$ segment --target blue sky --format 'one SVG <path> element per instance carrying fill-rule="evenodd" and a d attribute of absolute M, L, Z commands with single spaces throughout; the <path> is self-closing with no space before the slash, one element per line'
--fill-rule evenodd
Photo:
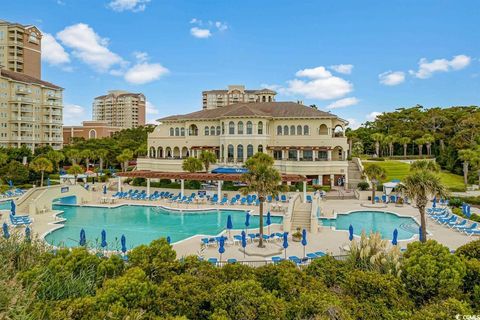
<path fill-rule="evenodd" d="M 139 0 L 9 0 L 3 2 L 0 19 L 39 26 L 43 33 L 42 78 L 64 87 L 65 124 L 77 124 L 91 118 L 91 105 L 94 97 L 114 88 L 144 93 L 147 97 L 149 120 L 172 114 L 192 112 L 201 109 L 201 90 L 226 88 L 227 84 L 244 84 L 249 88 L 269 87 L 278 90 L 277 100 L 301 100 L 306 104 L 313 104 L 349 120 L 355 127 L 380 112 L 417 104 L 425 106 L 478 105 L 480 100 L 480 7 L 478 1 L 407 0 L 389 1 L 302 1 L 272 0 L 255 1 Z"/>

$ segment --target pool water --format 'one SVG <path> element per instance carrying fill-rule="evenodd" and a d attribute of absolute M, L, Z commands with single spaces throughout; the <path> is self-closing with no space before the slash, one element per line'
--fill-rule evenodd
<path fill-rule="evenodd" d="M 409 239 L 418 234 L 419 226 L 415 220 L 409 217 L 402 217 L 389 212 L 367 211 L 357 211 L 346 214 L 338 214 L 336 219 L 320 218 L 321 224 L 324 226 L 334 227 L 338 230 L 344 230 L 348 231 L 350 225 L 353 225 L 354 235 L 361 235 L 363 229 L 368 235 L 372 232 L 379 232 L 384 239 L 392 239 L 394 229 L 398 229 L 398 240 L 404 240 Z"/>
<path fill-rule="evenodd" d="M 52 245 L 73 247 L 78 245 L 79 236 L 81 228 L 85 230 L 88 246 L 95 247 L 101 242 L 101 230 L 106 229 L 108 248 L 115 250 L 119 248 L 120 239 L 123 233 L 125 235 L 128 249 L 135 247 L 142 244 L 147 244 L 158 238 L 170 236 L 172 243 L 179 241 L 198 234 L 214 236 L 226 229 L 227 217 L 231 215 L 234 229 L 244 229 L 246 211 L 234 210 L 216 210 L 189 212 L 171 211 L 163 208 L 142 206 L 121 206 L 116 208 L 86 207 L 59 205 L 54 205 L 54 209 L 65 211 L 60 217 L 66 218 L 65 226 L 52 232 L 45 237 L 46 241 Z M 258 228 L 259 222 L 258 216 L 250 216 L 250 228 Z M 282 223 L 282 217 L 272 217 L 272 223 Z"/>
<path fill-rule="evenodd" d="M 10 210 L 11 208 L 10 200 L 6 201 L 4 201 L 0 202 L 0 210 Z"/>

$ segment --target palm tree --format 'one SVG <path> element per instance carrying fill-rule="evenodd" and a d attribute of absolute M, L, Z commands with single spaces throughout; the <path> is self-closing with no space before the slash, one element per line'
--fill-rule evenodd
<path fill-rule="evenodd" d="M 427 149 L 427 153 L 430 157 L 431 153 L 431 145 L 435 140 L 434 136 L 433 136 L 430 134 L 425 134 L 422 138 L 424 139 L 426 146 Z"/>
<path fill-rule="evenodd" d="M 128 168 L 128 163 L 133 157 L 133 152 L 129 149 L 124 149 L 122 153 L 116 157 L 117 161 L 119 161 L 123 172 L 126 172 Z"/>
<path fill-rule="evenodd" d="M 389 151 L 389 155 L 390 157 L 393 156 L 394 146 L 394 142 L 395 144 L 398 140 L 398 137 L 395 135 L 388 135 L 384 138 L 384 142 L 387 144 L 388 144 Z"/>
<path fill-rule="evenodd" d="M 417 171 L 421 170 L 428 171 L 436 173 L 440 172 L 440 167 L 435 161 L 423 160 L 417 160 L 412 163 L 410 167 L 410 171 Z"/>
<path fill-rule="evenodd" d="M 216 156 L 214 153 L 207 151 L 202 151 L 200 155 L 199 154 L 199 158 L 203 164 L 204 167 L 206 172 L 208 172 L 210 164 L 215 164 L 217 160 Z"/>
<path fill-rule="evenodd" d="M 52 150 L 46 154 L 47 159 L 48 159 L 53 163 L 54 167 L 54 171 L 58 171 L 59 165 L 60 162 L 65 160 L 65 156 L 62 152 L 58 151 Z"/>
<path fill-rule="evenodd" d="M 200 171 L 203 169 L 203 165 L 201 160 L 194 157 L 189 157 L 185 159 L 182 164 L 182 169 L 191 173 L 198 172 L 196 171 Z"/>
<path fill-rule="evenodd" d="M 106 149 L 99 149 L 95 151 L 95 152 L 99 160 L 99 164 L 100 170 L 103 170 L 104 162 L 107 157 L 109 153 L 110 152 Z"/>
<path fill-rule="evenodd" d="M 463 150 L 459 150 L 458 155 L 459 159 L 463 161 L 464 183 L 466 187 L 468 184 L 468 176 L 470 163 L 475 162 L 477 155 L 472 149 L 461 149 Z"/>
<path fill-rule="evenodd" d="M 398 141 L 399 143 L 403 145 L 403 150 L 404 158 L 408 157 L 407 156 L 407 148 L 409 143 L 411 143 L 411 139 L 408 137 L 401 137 Z"/>
<path fill-rule="evenodd" d="M 355 138 L 357 137 L 357 133 L 349 128 L 348 128 L 345 133 L 346 138 L 347 136 L 349 147 L 349 153 L 351 157 L 352 155 L 352 150 Z"/>
<path fill-rule="evenodd" d="M 9 156 L 6 153 L 0 152 L 0 166 L 1 166 L 5 165 L 8 161 L 9 160 Z"/>
<path fill-rule="evenodd" d="M 240 190 L 243 195 L 247 195 L 251 192 L 255 192 L 257 195 L 260 203 L 259 210 L 259 248 L 264 247 L 263 242 L 263 212 L 264 202 L 267 196 L 275 196 L 285 188 L 280 184 L 281 180 L 281 176 L 278 170 L 273 167 L 274 159 L 267 154 L 259 152 L 257 153 L 246 161 L 245 166 L 249 172 L 242 174 L 241 180 L 247 184 L 247 186 L 240 189 Z"/>
<path fill-rule="evenodd" d="M 354 143 L 351 151 L 351 156 L 354 157 L 358 157 L 363 154 L 364 151 L 363 144 L 361 141 L 358 141 Z"/>
<path fill-rule="evenodd" d="M 418 146 L 418 154 L 420 158 L 423 154 L 423 146 L 426 142 L 426 141 L 423 137 L 421 138 L 417 138 L 415 141 L 415 142 Z"/>
<path fill-rule="evenodd" d="M 89 170 L 90 164 L 90 160 L 94 158 L 94 154 L 91 150 L 87 149 L 86 149 L 82 151 L 81 152 L 81 156 L 84 160 L 85 159 L 86 170 Z"/>
<path fill-rule="evenodd" d="M 71 161 L 72 165 L 78 164 L 78 163 L 81 159 L 81 155 L 79 150 L 75 149 L 69 149 L 66 153 L 67 158 Z"/>
<path fill-rule="evenodd" d="M 372 198 L 371 200 L 373 205 L 375 202 L 375 193 L 379 182 L 386 177 L 386 174 L 385 169 L 376 164 L 372 164 L 367 167 L 364 171 L 364 175 L 368 177 L 372 184 Z"/>
<path fill-rule="evenodd" d="M 78 175 L 84 173 L 84 171 L 81 166 L 75 164 L 71 166 L 67 171 L 68 174 L 74 175 L 75 182 L 74 182 L 76 185 L 77 181 Z"/>
<path fill-rule="evenodd" d="M 375 150 L 377 157 L 380 157 L 380 144 L 383 140 L 384 139 L 384 135 L 380 133 L 376 133 L 372 134 L 371 138 L 375 143 Z"/>
<path fill-rule="evenodd" d="M 431 196 L 437 196 L 444 199 L 447 195 L 447 189 L 442 183 L 438 175 L 430 171 L 422 170 L 418 170 L 406 177 L 404 179 L 401 184 L 398 185 L 398 190 L 403 192 L 405 196 L 415 200 L 415 203 L 419 211 L 421 219 L 421 239 L 423 243 L 427 241 L 426 225 L 425 210 Z"/>
<path fill-rule="evenodd" d="M 44 157 L 39 157 L 35 159 L 30 163 L 30 167 L 36 172 L 40 172 L 41 174 L 41 185 L 39 186 L 43 187 L 44 173 L 46 172 L 50 172 L 53 170 L 53 166 L 52 162 L 48 159 Z"/>

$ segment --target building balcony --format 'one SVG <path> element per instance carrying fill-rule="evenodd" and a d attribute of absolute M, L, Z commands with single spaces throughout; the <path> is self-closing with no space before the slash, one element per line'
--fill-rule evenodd
<path fill-rule="evenodd" d="M 14 61 L 18 62 L 23 63 L 23 61 L 24 61 L 22 57 L 16 56 L 9 56 L 8 59 L 8 61 Z"/>
<path fill-rule="evenodd" d="M 23 87 L 17 87 L 15 88 L 15 92 L 18 96 L 18 94 L 24 95 L 31 94 L 31 89 L 30 89 Z"/>

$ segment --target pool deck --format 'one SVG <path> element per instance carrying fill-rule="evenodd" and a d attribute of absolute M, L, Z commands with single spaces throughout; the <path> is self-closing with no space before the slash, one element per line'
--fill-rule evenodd
<path fill-rule="evenodd" d="M 367 208 L 368 202 L 360 200 L 352 200 L 327 200 L 321 202 L 322 216 L 333 217 L 335 213 L 345 213 L 351 211 L 365 210 L 393 212 L 401 216 L 413 217 L 418 223 L 420 220 L 418 210 L 410 205 L 400 207 L 390 204 L 383 208 Z M 335 255 L 344 254 L 343 248 L 348 246 L 348 231 L 337 231 L 330 228 L 321 226 L 318 233 L 307 235 L 307 245 L 305 249 L 306 253 L 321 251 Z M 194 209 L 221 208 L 251 210 L 253 214 L 258 214 L 258 207 L 254 206 L 231 205 L 192 204 L 188 205 L 174 203 L 164 200 L 150 201 L 128 200 L 118 200 L 114 205 L 100 204 L 101 198 L 105 196 L 100 192 L 95 192 L 94 199 L 91 203 L 83 204 L 83 206 L 92 206 L 113 207 L 121 205 L 136 205 L 163 206 L 175 209 Z M 470 237 L 439 224 L 427 217 L 428 238 L 436 240 L 453 250 L 466 243 L 479 238 L 475 236 Z M 238 260 L 251 261 L 269 260 L 271 256 L 275 255 L 283 257 L 282 241 L 275 241 L 269 244 L 272 253 L 266 256 L 253 255 L 259 250 L 254 248 L 258 244 L 248 242 L 246 251 L 251 251 L 252 255 L 244 255 L 243 250 L 239 244 L 234 244 L 227 241 L 225 252 L 222 256 L 222 260 L 233 258 Z M 220 255 L 216 246 L 202 247 L 200 239 L 205 236 L 195 236 L 173 244 L 173 248 L 177 251 L 177 258 L 189 255 L 197 255 L 202 256 L 206 259 L 213 257 L 219 259 Z M 55 224 L 62 220 L 56 216 L 59 212 L 50 212 L 33 215 L 32 231 L 41 237 L 60 226 Z M 294 242 L 289 239 L 289 246 L 287 250 L 287 256 L 294 256 L 303 257 L 304 249 L 300 242 Z M 418 241 L 417 235 L 412 240 L 399 240 L 399 246 L 404 249 L 410 241 Z M 272 225 L 269 232 L 283 232 L 281 225 Z M 8 222 L 8 212 L 4 211 L 0 219 L 1 223 Z M 231 232 L 232 239 L 234 234 L 240 234 L 241 230 Z M 282 212 L 272 212 L 272 215 L 282 215 Z M 254 229 L 248 229 L 249 233 L 258 231 Z M 108 199 L 114 193 L 108 193 Z M 269 227 L 265 227 L 266 234 Z"/>

